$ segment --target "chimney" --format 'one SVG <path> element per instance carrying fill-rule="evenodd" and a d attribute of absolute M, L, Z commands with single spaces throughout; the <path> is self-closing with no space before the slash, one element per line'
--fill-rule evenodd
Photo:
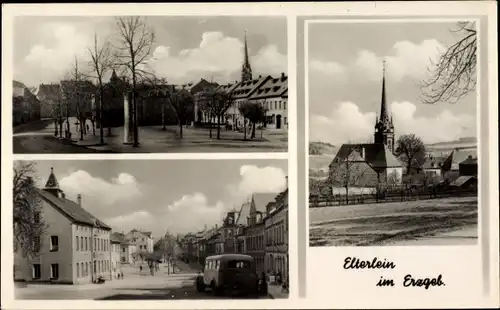
<path fill-rule="evenodd" d="M 283 78 L 285 77 L 285 73 L 283 71 L 281 74 L 282 79 Z"/>
<path fill-rule="evenodd" d="M 80 207 L 82 204 L 82 198 L 81 194 L 78 194 L 77 197 L 77 202 Z"/>

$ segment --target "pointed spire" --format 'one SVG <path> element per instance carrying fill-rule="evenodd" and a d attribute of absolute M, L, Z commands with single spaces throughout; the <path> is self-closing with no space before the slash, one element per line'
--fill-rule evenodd
<path fill-rule="evenodd" d="M 51 193 L 56 196 L 59 196 L 59 193 L 62 192 L 60 188 L 56 177 L 55 176 L 53 167 L 51 167 L 51 172 L 49 176 L 45 185 L 44 190 Z"/>
<path fill-rule="evenodd" d="M 242 81 L 245 81 L 252 80 L 252 70 L 250 65 L 248 52 L 247 35 L 246 36 L 247 31 L 245 29 L 244 46 L 244 59 L 242 67 Z"/>
<path fill-rule="evenodd" d="M 382 91 L 381 105 L 380 120 L 382 122 L 384 122 L 389 119 L 389 115 L 387 109 L 386 97 L 385 82 L 386 66 L 386 62 L 384 59 L 383 64 L 383 72 Z"/>

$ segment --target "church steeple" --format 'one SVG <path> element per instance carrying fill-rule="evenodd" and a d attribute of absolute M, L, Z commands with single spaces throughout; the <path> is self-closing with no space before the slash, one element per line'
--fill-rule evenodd
<path fill-rule="evenodd" d="M 380 115 L 376 122 L 375 129 L 374 139 L 375 144 L 383 144 L 387 146 L 391 152 L 394 152 L 394 128 L 392 118 L 389 114 L 387 103 L 386 92 L 385 78 L 386 70 L 386 63 L 384 59 L 383 66 L 382 93 L 381 102 Z"/>
<path fill-rule="evenodd" d="M 244 61 L 242 67 L 242 74 L 241 78 L 243 82 L 244 81 L 252 80 L 252 71 L 249 60 L 248 49 L 246 32 L 245 30 L 244 45 Z"/>
<path fill-rule="evenodd" d="M 62 192 L 62 191 L 59 186 L 57 179 L 55 176 L 53 169 L 53 167 L 51 167 L 51 172 L 48 179 L 45 185 L 44 190 L 51 193 L 52 194 L 57 197 L 59 197 Z"/>

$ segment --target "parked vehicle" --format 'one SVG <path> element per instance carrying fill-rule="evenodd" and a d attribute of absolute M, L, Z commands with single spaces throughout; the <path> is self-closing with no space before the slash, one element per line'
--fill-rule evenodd
<path fill-rule="evenodd" d="M 256 271 L 255 261 L 251 256 L 239 254 L 221 254 L 223 255 L 210 256 L 206 258 L 203 270 L 203 274 L 199 274 L 196 280 L 196 287 L 199 292 L 204 292 L 208 287 L 215 296 L 226 292 L 236 292 L 244 294 L 258 294 L 263 284 L 259 282 L 259 278 Z"/>

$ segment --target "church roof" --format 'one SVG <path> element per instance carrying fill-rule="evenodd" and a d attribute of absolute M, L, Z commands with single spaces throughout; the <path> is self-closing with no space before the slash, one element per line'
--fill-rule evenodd
<path fill-rule="evenodd" d="M 37 193 L 41 196 L 41 198 L 58 210 L 73 222 L 85 224 L 93 226 L 95 224 L 102 228 L 110 230 L 111 228 L 103 222 L 98 219 L 93 215 L 78 204 L 70 200 L 63 198 L 58 197 L 47 191 L 39 189 L 36 189 Z"/>
<path fill-rule="evenodd" d="M 344 160 L 355 161 L 362 161 L 367 163 L 371 166 L 375 168 L 396 167 L 401 167 L 401 164 L 384 144 L 367 143 L 363 144 L 343 144 L 338 151 L 335 157 L 330 166 L 335 162 L 339 160 L 346 161 Z"/>

